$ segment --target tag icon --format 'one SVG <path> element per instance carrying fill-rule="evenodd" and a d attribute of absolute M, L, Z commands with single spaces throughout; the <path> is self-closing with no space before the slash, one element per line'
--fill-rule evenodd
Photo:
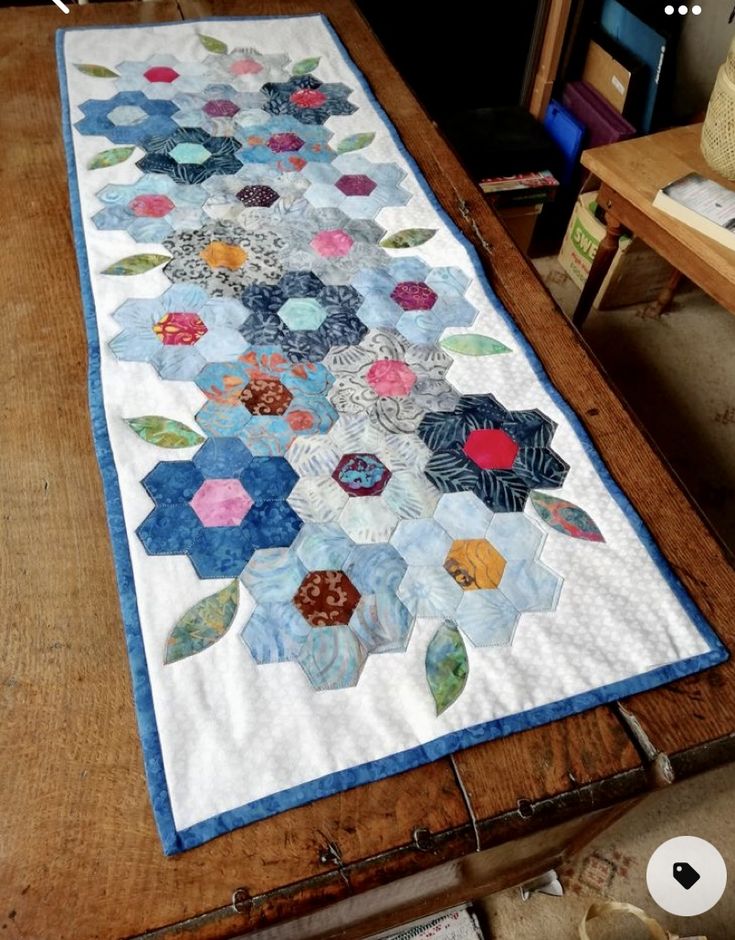
<path fill-rule="evenodd" d="M 700 875 L 688 862 L 676 862 L 673 866 L 673 878 L 686 890 L 690 890 L 700 879 Z"/>

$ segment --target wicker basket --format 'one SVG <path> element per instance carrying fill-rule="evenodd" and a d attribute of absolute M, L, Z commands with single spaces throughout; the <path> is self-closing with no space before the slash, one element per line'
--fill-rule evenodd
<path fill-rule="evenodd" d="M 720 68 L 708 108 L 702 131 L 701 144 L 702 153 L 710 166 L 719 173 L 728 179 L 735 180 L 735 39 L 734 39 L 725 62 Z"/>

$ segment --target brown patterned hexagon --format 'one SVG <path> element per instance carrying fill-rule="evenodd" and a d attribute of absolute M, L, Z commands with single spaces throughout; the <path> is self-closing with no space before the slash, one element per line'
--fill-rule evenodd
<path fill-rule="evenodd" d="M 240 394 L 240 401 L 251 414 L 258 415 L 280 416 L 284 414 L 293 400 L 293 395 L 283 383 L 275 377 L 261 375 L 252 377 Z"/>
<path fill-rule="evenodd" d="M 323 570 L 307 573 L 293 598 L 294 605 L 311 626 L 316 627 L 340 625 L 346 625 L 360 600 L 360 593 L 346 574 L 339 570 Z"/>

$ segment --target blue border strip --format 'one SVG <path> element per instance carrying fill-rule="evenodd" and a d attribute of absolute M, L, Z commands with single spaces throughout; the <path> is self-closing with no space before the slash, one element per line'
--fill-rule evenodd
<path fill-rule="evenodd" d="M 200 23 L 292 18 L 285 16 L 218 17 L 164 23 L 77 28 L 57 31 L 56 47 L 63 120 L 63 134 L 69 177 L 69 191 L 89 350 L 89 400 L 95 447 L 102 477 L 130 663 L 137 718 L 153 810 L 165 853 L 169 855 L 201 844 L 218 835 L 305 803 L 426 764 L 463 748 L 528 729 L 647 690 L 724 662 L 730 655 L 671 568 L 639 516 L 611 476 L 575 412 L 554 387 L 531 346 L 500 301 L 488 281 L 475 248 L 442 207 L 359 69 L 325 15 L 312 13 L 324 23 L 344 61 L 378 115 L 435 211 L 467 252 L 475 275 L 511 332 L 540 382 L 570 423 L 603 483 L 634 529 L 667 584 L 711 649 L 706 653 L 534 709 L 453 732 L 418 747 L 319 778 L 218 815 L 183 830 L 176 830 L 168 792 L 137 605 L 137 599 L 124 521 L 119 482 L 110 443 L 103 404 L 100 368 L 100 347 L 82 219 L 71 127 L 63 38 L 66 33 L 92 29 L 148 28 L 167 25 L 188 26 Z"/>

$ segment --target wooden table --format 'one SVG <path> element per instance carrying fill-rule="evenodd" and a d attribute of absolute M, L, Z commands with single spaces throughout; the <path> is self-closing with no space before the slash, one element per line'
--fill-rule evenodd
<path fill-rule="evenodd" d="M 615 255 L 623 226 L 631 230 L 673 266 L 675 274 L 660 301 L 661 308 L 665 306 L 680 276 L 686 276 L 727 309 L 735 314 L 735 252 L 653 207 L 652 202 L 658 190 L 688 173 L 697 172 L 735 190 L 735 183 L 726 180 L 709 167 L 700 151 L 701 125 L 692 125 L 585 151 L 582 155 L 582 164 L 601 182 L 598 203 L 606 213 L 607 232 L 599 248 L 573 316 L 573 322 L 581 329 Z"/>
<path fill-rule="evenodd" d="M 88 421 L 85 337 L 68 207 L 53 40 L 57 26 L 168 21 L 212 15 L 327 12 L 444 205 L 479 248 L 495 288 L 537 350 L 552 380 L 567 397 L 675 568 L 723 639 L 735 641 L 735 575 L 724 552 L 609 386 L 576 330 L 566 321 L 394 69 L 349 0 L 253 0 L 249 2 L 167 1 L 76 6 L 66 18 L 53 6 L 0 11 L 0 71 L 2 75 L 3 310 L 3 458 L 0 469 L 2 604 L 0 763 L 0 926 L 8 940 L 81 940 L 142 937 L 222 940 L 243 934 L 280 938 L 356 938 L 535 875 L 558 862 L 568 847 L 581 845 L 652 788 L 730 760 L 735 754 L 735 667 L 732 663 L 627 701 L 595 710 L 456 754 L 425 767 L 327 798 L 228 834 L 176 857 L 163 857 L 144 779 L 102 494 Z"/>

